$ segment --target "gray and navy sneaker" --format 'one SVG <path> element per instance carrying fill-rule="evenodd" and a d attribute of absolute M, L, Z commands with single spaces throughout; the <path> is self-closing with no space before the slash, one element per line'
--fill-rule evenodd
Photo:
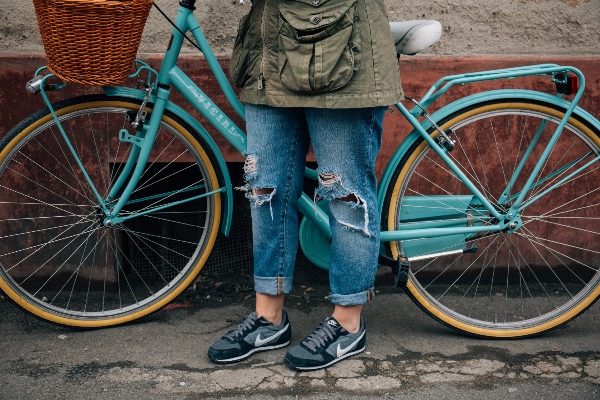
<path fill-rule="evenodd" d="M 208 350 L 208 356 L 212 361 L 220 363 L 230 363 L 242 361 L 257 352 L 271 350 L 281 348 L 286 346 L 290 343 L 291 333 L 291 328 L 287 317 L 287 313 L 283 311 L 281 324 L 277 326 L 263 318 L 257 318 L 257 313 L 253 312 L 247 315 L 241 323 L 235 328 L 226 333 L 223 337 L 214 343 Z"/>
<path fill-rule="evenodd" d="M 303 371 L 315 370 L 327 367 L 344 359 L 362 352 L 365 348 L 366 336 L 366 332 L 364 322 L 361 316 L 360 321 L 360 330 L 356 333 L 352 334 L 347 331 L 332 317 L 327 317 L 319 326 L 316 330 L 299 344 L 288 351 L 284 359 L 285 363 L 291 368 L 296 370 Z"/>

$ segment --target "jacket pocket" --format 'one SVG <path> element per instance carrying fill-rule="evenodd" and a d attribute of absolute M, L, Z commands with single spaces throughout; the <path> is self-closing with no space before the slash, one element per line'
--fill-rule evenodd
<path fill-rule="evenodd" d="M 279 60 L 279 72 L 281 83 L 289 90 L 296 93 L 313 94 L 334 91 L 346 85 L 358 70 L 360 53 L 359 36 L 356 27 L 357 17 L 356 6 L 357 0 L 285 0 L 280 4 Z"/>
<path fill-rule="evenodd" d="M 248 39 L 249 37 L 248 32 L 250 28 L 251 17 L 250 19 L 251 12 L 241 18 L 231 58 L 229 70 L 230 77 L 234 85 L 239 88 L 242 88 L 247 80 L 251 77 L 249 69 L 250 59 L 250 48 Z"/>

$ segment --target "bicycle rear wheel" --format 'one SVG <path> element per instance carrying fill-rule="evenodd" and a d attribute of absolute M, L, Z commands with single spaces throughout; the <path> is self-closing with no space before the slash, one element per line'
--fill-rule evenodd
<path fill-rule="evenodd" d="M 523 226 L 514 232 L 487 232 L 387 243 L 387 249 L 394 258 L 401 252 L 412 260 L 407 292 L 425 312 L 450 327 L 473 335 L 496 338 L 523 337 L 547 331 L 575 318 L 595 301 L 600 293 L 600 244 L 598 240 L 600 215 L 600 164 L 594 163 L 581 173 L 570 179 L 524 209 L 521 214 Z M 502 213 L 512 205 L 566 110 L 552 104 L 530 100 L 494 100 L 480 103 L 454 113 L 440 122 L 442 129 L 453 129 L 457 147 L 448 154 L 493 205 Z M 453 226 L 484 225 L 494 223 L 491 217 L 423 139 L 418 137 L 396 168 L 385 198 L 382 221 L 387 230 L 408 229 L 428 221 Z M 600 154 L 600 133 L 579 115 L 573 115 L 526 196 L 525 203 Z M 508 184 L 524 157 L 526 162 L 513 187 Z M 537 133 L 539 140 L 528 157 L 523 156 Z"/>
<path fill-rule="evenodd" d="M 48 109 L 37 112 L 10 131 L 0 144 L 0 287 L 9 297 L 34 315 L 59 324 L 84 327 L 99 327 L 125 323 L 160 309 L 184 290 L 201 270 L 213 246 L 220 222 L 221 200 L 218 193 L 142 215 L 110 227 L 102 227 L 103 214 L 97 200 L 71 154 Z M 130 215 L 191 197 L 208 193 L 219 188 L 219 181 L 213 162 L 214 156 L 199 134 L 172 113 L 165 112 L 152 152 L 137 186 L 121 214 Z M 123 128 L 135 132 L 125 117 L 139 109 L 141 102 L 130 99 L 95 95 L 66 100 L 54 106 L 67 135 L 100 194 L 105 197 L 115 182 L 133 148 L 131 143 L 119 141 L 118 132 Z"/>

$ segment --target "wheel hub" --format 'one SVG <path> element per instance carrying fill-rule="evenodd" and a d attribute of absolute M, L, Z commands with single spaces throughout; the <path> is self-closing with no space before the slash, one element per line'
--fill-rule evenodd
<path fill-rule="evenodd" d="M 94 214 L 99 226 L 104 228 L 112 226 L 112 222 L 109 216 L 105 214 L 103 209 L 99 206 L 96 209 Z"/>
<path fill-rule="evenodd" d="M 507 217 L 511 219 L 505 219 L 504 223 L 505 229 L 504 227 L 503 232 L 508 233 L 512 233 L 516 231 L 521 228 L 523 224 L 522 220 L 519 215 L 514 216 L 514 218 L 511 214 L 507 214 Z"/>

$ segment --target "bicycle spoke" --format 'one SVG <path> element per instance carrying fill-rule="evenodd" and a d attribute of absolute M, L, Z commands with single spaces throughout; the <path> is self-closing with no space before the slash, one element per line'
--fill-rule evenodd
<path fill-rule="evenodd" d="M 78 180 L 78 178 L 74 171 L 73 172 L 72 168 L 68 168 L 51 152 L 47 149 L 45 145 L 39 142 L 37 138 L 33 138 L 33 141 L 35 141 L 39 147 L 41 149 L 49 156 L 60 166 L 61 166 L 61 170 L 63 170 L 67 172 L 70 176 L 71 177 L 77 180 Z M 58 142 L 58 138 L 54 137 L 56 142 L 60 145 Z M 63 155 L 66 160 L 66 152 L 65 154 L 63 150 Z M 11 160 L 15 162 L 19 162 L 15 159 Z M 25 154 L 21 153 L 19 154 L 23 155 Z"/>
<path fill-rule="evenodd" d="M 542 192 L 549 187 L 568 171 L 568 170 L 572 168 L 577 164 L 572 164 L 568 169 L 553 177 L 549 182 L 545 182 L 544 185 L 541 185 L 533 189 L 530 198 L 533 197 Z M 546 176 L 552 175 L 556 171 L 560 168 L 561 163 L 573 148 L 576 143 L 580 142 L 580 140 L 576 138 L 571 144 L 569 148 L 560 158 L 560 159 L 556 161 L 554 165 Z M 589 151 L 588 155 L 592 155 L 593 153 Z M 577 160 L 577 157 L 574 157 L 574 160 Z M 581 158 L 580 162 L 584 160 Z"/>
<path fill-rule="evenodd" d="M 88 283 L 87 288 L 83 309 L 84 315 L 87 310 L 88 303 L 89 297 L 91 290 L 92 277 L 93 277 L 94 270 L 96 266 L 95 260 L 96 256 L 96 251 L 94 251 L 94 257 L 91 264 L 92 266 L 89 275 Z M 99 240 L 98 237 L 99 231 L 96 231 L 96 243 L 95 248 L 97 248 L 99 243 L 101 242 L 103 237 L 106 235 L 106 231 L 102 231 L 102 236 Z M 103 294 L 106 292 L 106 287 L 104 287 Z M 105 261 L 105 268 L 106 270 L 106 265 L 109 263 Z M 105 307 L 102 307 L 102 312 L 104 308 Z"/>
<path fill-rule="evenodd" d="M 529 120 L 529 115 L 524 120 L 522 125 L 522 129 L 519 129 L 520 133 L 519 138 L 519 144 L 517 150 L 515 159 L 514 166 L 510 175 L 511 179 L 516 174 L 517 168 L 520 162 L 521 152 L 522 147 L 524 140 L 527 124 Z M 510 128 L 510 118 L 507 118 L 507 132 L 513 132 Z M 505 195 L 510 198 L 510 193 L 512 190 L 512 186 Z M 481 160 L 480 158 L 480 162 L 482 162 Z"/>
<path fill-rule="evenodd" d="M 472 124 L 470 124 L 470 128 L 471 135 L 473 138 L 475 146 L 479 160 L 481 166 L 485 165 L 481 157 L 481 154 L 478 141 L 476 136 L 474 132 L 474 128 Z M 494 198 L 491 194 L 487 177 L 485 170 L 483 167 L 482 171 L 485 183 L 485 185 L 480 184 L 481 187 L 485 189 L 490 196 L 490 198 Z M 465 154 L 466 156 L 466 151 Z"/>
<path fill-rule="evenodd" d="M 161 214 L 159 213 L 155 213 L 155 215 L 149 214 L 144 215 L 143 217 L 144 217 L 160 221 L 164 221 L 170 223 L 195 228 L 199 228 L 202 226 L 188 223 L 171 219 L 158 217 L 156 214 Z"/>
<path fill-rule="evenodd" d="M 100 156 L 97 143 L 96 140 L 96 134 L 94 131 L 93 126 L 90 115 L 88 113 L 87 118 L 88 116 L 88 121 L 91 131 L 91 135 L 93 140 L 95 153 L 101 175 L 102 180 L 104 187 L 106 193 L 108 193 L 108 183 L 106 179 L 105 180 L 104 167 L 103 162 Z"/>
<path fill-rule="evenodd" d="M 548 219 L 544 218 L 545 219 L 540 218 L 535 220 L 537 221 L 535 222 L 542 222 L 548 224 L 552 224 L 558 226 L 560 226 L 579 231 L 591 234 L 596 235 L 600 234 L 600 232 L 597 232 L 592 230 L 581 228 L 576 227 L 565 224 L 563 224 L 556 222 L 549 221 Z M 525 222 L 523 225 L 526 226 Z"/>
<path fill-rule="evenodd" d="M 460 181 L 460 180 L 446 165 L 435 160 L 427 154 L 424 158 L 434 164 L 438 168 L 446 173 L 451 178 L 456 179 L 454 180 Z"/>
<path fill-rule="evenodd" d="M 114 163 L 119 165 L 112 171 L 111 172 L 109 182 L 109 188 L 113 188 L 114 184 L 118 179 L 121 173 L 123 173 L 124 168 L 126 164 L 127 163 L 124 162 L 120 163 Z M 133 150 L 133 146 L 128 146 L 123 157 L 124 160 L 127 160 L 130 156 L 131 150 Z M 115 153 L 114 158 L 117 159 L 118 154 L 120 147 L 120 142 L 119 140 L 119 145 Z"/>
<path fill-rule="evenodd" d="M 73 127 L 70 123 L 69 125 L 71 136 L 70 140 L 75 153 L 74 156 L 76 156 L 85 167 L 84 159 L 81 154 L 81 146 L 77 142 L 77 134 L 73 131 Z M 80 181 L 82 186 L 89 190 L 89 198 L 93 199 L 96 198 L 90 185 L 93 185 L 84 178 Z M 82 169 L 81 171 L 82 175 L 84 172 Z M 79 171 L 79 165 L 77 165 Z M 64 133 L 68 136 L 66 132 Z"/>
<path fill-rule="evenodd" d="M 474 284 L 476 284 L 475 289 L 471 303 L 471 306 L 468 313 L 467 317 L 471 317 L 472 312 L 476 302 L 477 294 L 483 273 L 489 263 L 487 260 L 487 258 L 490 252 L 489 250 L 490 248 L 498 238 L 500 236 L 496 236 L 493 241 L 490 242 L 488 246 L 483 252 L 485 255 L 481 269 L 481 270 L 475 279 L 471 284 L 465 293 L 464 292 L 463 298 L 465 298 L 467 293 L 470 291 Z"/>
<path fill-rule="evenodd" d="M 0 188 L 7 189 L 7 190 L 22 196 L 27 197 L 27 198 L 38 202 L 38 204 L 42 204 L 56 209 L 60 211 L 68 213 L 72 215 L 77 215 L 73 213 L 58 206 L 54 204 L 45 202 L 41 200 L 17 191 L 7 187 L 3 185 L 0 185 Z"/>
<path fill-rule="evenodd" d="M 151 186 L 170 178 L 175 175 L 181 172 L 185 171 L 190 168 L 193 168 L 193 165 L 190 165 L 186 167 L 176 171 L 171 174 L 144 186 L 134 191 L 134 193 L 140 190 L 145 189 L 146 189 Z M 195 185 L 202 183 L 202 180 L 200 180 L 195 183 L 188 186 L 178 191 L 178 193 L 182 191 L 181 190 L 186 189 Z"/>
<path fill-rule="evenodd" d="M 114 248 L 110 246 L 114 256 L 118 258 L 118 254 L 122 254 L 125 259 L 129 262 L 131 261 L 127 257 L 123 251 L 115 241 Z M 123 274 L 123 277 L 129 288 L 129 290 L 132 295 L 134 299 L 134 303 L 137 304 L 138 302 L 137 298 L 129 280 L 126 275 Z M 119 309 L 123 308 L 122 301 L 121 287 L 120 282 L 118 282 L 119 294 Z M 146 287 L 149 293 L 152 293 L 152 290 L 148 287 L 146 283 L 138 274 L 137 270 L 133 269 Z M 120 278 L 121 274 L 116 274 Z"/>
<path fill-rule="evenodd" d="M 460 275 L 450 284 L 449 284 L 447 289 L 446 290 L 441 296 L 436 299 L 437 301 L 441 301 L 441 300 L 452 287 L 457 284 L 457 283 L 471 268 L 478 261 L 481 256 L 482 255 L 480 255 L 465 268 L 464 269 Z M 486 250 L 483 251 L 487 251 L 487 248 Z"/>
<path fill-rule="evenodd" d="M 144 186 L 146 182 L 149 182 L 152 178 L 158 174 L 158 173 L 149 178 L 144 181 L 143 179 L 147 171 L 151 170 L 155 163 L 155 160 L 160 159 L 161 157 L 168 148 L 172 145 L 175 140 L 174 136 L 171 140 L 165 147 L 155 158 L 147 167 L 143 172 L 139 179 L 139 182 L 143 182 L 137 185 L 142 186 Z M 157 139 L 158 139 L 161 133 L 160 131 L 157 135 Z"/>
<path fill-rule="evenodd" d="M 521 271 L 521 265 L 520 263 L 521 259 L 525 261 L 524 257 L 520 250 L 518 242 L 519 236 L 516 236 L 517 240 L 517 247 L 516 245 L 517 250 L 518 258 L 514 261 L 517 266 L 517 269 L 519 273 L 519 286 L 520 292 L 519 290 L 520 297 L 521 303 L 520 301 L 521 307 L 521 317 L 523 321 L 525 316 L 523 297 L 522 284 L 524 284 L 527 291 L 537 312 L 538 316 L 541 316 L 541 313 L 533 295 Z M 509 239 L 512 244 L 512 240 L 510 237 Z"/>
<path fill-rule="evenodd" d="M 508 185 L 508 178 L 507 178 L 505 170 L 497 140 L 497 135 L 492 121 L 490 118 L 491 135 L 494 140 L 494 144 L 497 152 L 499 163 L 502 173 L 504 180 L 505 185 Z M 484 164 L 482 164 L 483 168 Z"/>
<path fill-rule="evenodd" d="M 535 238 L 537 243 L 542 246 L 554 255 L 559 254 L 562 256 L 571 260 L 595 273 L 599 270 L 584 263 L 557 250 L 550 247 L 542 242 L 548 240 L 529 234 L 530 235 L 523 234 L 519 234 L 528 238 Z M 586 285 L 589 285 L 580 278 L 573 272 L 574 276 L 578 277 L 579 280 Z M 555 244 L 559 244 L 563 246 L 567 245 L 563 243 L 554 242 Z M 568 269 L 572 272 L 570 268 L 568 268 L 561 260 L 561 264 L 565 265 Z"/>
<path fill-rule="evenodd" d="M 121 224 L 116 226 L 116 229 L 122 230 L 126 230 L 130 232 L 145 238 L 150 242 L 173 252 L 174 253 L 183 257 L 187 257 L 185 255 L 177 252 L 163 245 L 156 241 L 153 241 L 146 237 L 151 237 L 168 240 L 172 242 L 181 243 L 191 245 L 195 245 L 195 242 L 186 241 L 179 239 L 172 238 L 165 236 L 160 236 L 142 232 L 130 230 L 125 228 L 124 225 Z"/>
<path fill-rule="evenodd" d="M 70 175 L 74 177 L 82 191 L 85 192 L 88 190 L 87 185 L 83 183 L 81 179 L 77 176 L 76 170 L 72 163 L 71 163 L 67 154 L 68 152 L 70 155 L 70 150 L 66 151 L 63 147 L 64 139 L 62 138 L 62 134 L 58 133 L 61 138 L 61 140 L 58 139 L 57 134 L 54 130 L 54 126 L 50 126 L 50 133 L 51 133 L 55 143 L 59 148 L 66 162 L 69 166 L 69 169 L 65 168 L 69 171 Z M 94 195 L 90 192 L 86 193 L 88 194 L 82 193 L 83 197 L 90 202 Z M 62 166 L 62 162 L 58 164 Z M 77 171 L 79 168 L 77 165 Z"/>
<path fill-rule="evenodd" d="M 11 168 L 6 168 L 9 170 L 16 173 L 16 174 L 20 176 L 27 181 L 32 183 L 42 189 L 50 193 L 55 196 L 60 198 L 66 201 L 72 205 L 76 205 L 75 203 L 71 202 L 63 196 L 60 195 L 54 191 L 35 181 L 16 171 Z M 73 189 L 72 187 L 68 185 L 64 182 L 61 183 L 63 183 L 67 186 Z M 53 174 L 49 173 L 51 176 L 55 176 Z"/>
<path fill-rule="evenodd" d="M 140 252 L 163 281 L 168 284 L 168 280 L 166 280 L 150 259 L 140 247 L 135 240 L 131 240 Z M 161 258 L 165 263 L 169 264 L 172 268 L 177 270 L 179 274 L 181 272 L 170 263 L 155 250 L 152 246 L 147 246 L 150 250 Z M 133 235 L 141 241 L 141 242 L 145 242 L 143 238 L 138 235 Z M 126 229 L 124 230 L 130 237 L 130 231 Z"/>
<path fill-rule="evenodd" d="M 38 244 L 14 251 L 5 253 L 0 255 L 0 257 L 4 257 L 10 255 L 36 248 L 34 252 L 25 257 L 25 258 L 14 264 L 9 268 L 6 269 L 7 272 L 20 265 L 24 261 L 42 249 L 50 244 L 62 241 L 69 239 L 73 237 L 77 237 L 81 234 L 70 235 L 72 236 L 60 237 L 66 232 L 67 232 L 77 225 L 90 221 L 84 221 L 85 218 L 81 218 L 80 220 L 70 226 L 65 230 L 54 237 L 53 239 L 42 244 Z"/>
<path fill-rule="evenodd" d="M 158 205 L 162 202 L 176 195 L 186 191 L 186 189 L 188 189 L 195 186 L 200 184 L 201 181 L 197 181 L 195 182 L 190 184 L 170 194 L 160 198 L 157 200 L 138 210 L 138 212 L 142 212 L 143 211 L 148 210 Z"/>
<path fill-rule="evenodd" d="M 555 310 L 557 307 L 549 293 L 547 291 L 545 287 L 542 283 L 529 264 L 527 264 L 528 267 L 530 271 L 535 278 L 538 284 L 543 290 L 546 295 L 551 301 L 553 303 Z M 528 241 L 532 246 L 535 250 L 539 252 L 536 247 L 533 243 L 531 239 L 528 235 L 520 234 L 520 236 L 521 236 L 528 240 Z M 544 257 L 540 255 L 544 261 L 546 261 Z"/>
<path fill-rule="evenodd" d="M 54 226 L 53 226 L 49 228 L 45 228 L 27 231 L 22 232 L 9 235 L 5 235 L 0 237 L 0 240 L 2 240 L 10 238 L 14 238 L 18 236 L 26 235 L 30 235 L 35 233 L 39 233 L 52 230 L 57 230 L 68 227 L 74 225 L 72 224 L 64 224 L 66 225 Z M 85 220 L 80 222 L 76 223 L 77 224 L 89 222 L 88 220 Z M 33 220 L 37 220 L 39 219 L 33 218 L 27 218 Z M 9 220 L 7 221 L 11 221 L 13 220 Z M 68 216 L 71 217 L 73 216 Z"/>
<path fill-rule="evenodd" d="M 467 170 L 462 171 L 469 177 L 475 180 L 479 184 L 483 194 L 487 195 L 489 198 L 493 198 L 488 188 L 482 185 L 478 178 L 469 171 Z M 444 171 L 448 173 L 452 178 L 456 179 L 456 181 L 460 182 L 460 179 L 451 171 L 429 157 L 427 159 L 432 161 L 435 165 Z M 451 157 L 458 166 L 462 166 L 458 160 L 453 157 Z"/>
<path fill-rule="evenodd" d="M 35 202 L 27 203 L 29 202 L 7 201 L 0 201 L 0 205 L 18 205 L 23 206 L 40 205 L 51 204 L 46 202 L 45 203 L 41 202 Z M 95 207 L 94 205 L 84 204 L 77 204 L 57 203 L 52 203 L 53 206 L 59 207 L 68 207 L 73 206 L 78 208 Z M 39 218 L 43 218 L 41 215 Z M 25 218 L 19 218 L 22 219 L 27 219 Z M 20 219 L 16 219 L 14 220 L 18 220 Z"/>
<path fill-rule="evenodd" d="M 500 249 L 501 246 L 505 244 L 506 238 L 505 240 L 501 245 L 499 242 L 495 253 L 493 257 L 494 262 L 493 264 L 492 271 L 492 275 L 490 283 L 490 289 L 488 299 L 488 305 L 485 320 L 486 322 L 489 321 L 490 305 L 491 307 L 492 292 L 496 269 L 498 257 L 498 253 Z"/>
<path fill-rule="evenodd" d="M 46 281 L 36 292 L 31 295 L 35 297 L 37 294 L 62 268 L 70 259 L 74 254 L 73 252 L 62 264 L 58 266 L 55 271 Z M 56 253 L 40 266 L 37 271 L 39 271 L 43 267 L 50 261 L 53 259 L 63 250 L 70 244 L 74 242 L 77 238 L 86 232 L 85 231 L 80 234 L 76 236 L 66 245 L 58 252 Z M 20 282 L 21 285 L 27 281 L 34 274 L 32 274 L 24 280 Z M 75 249 L 78 250 L 84 244 L 81 244 Z"/>
<path fill-rule="evenodd" d="M 507 317 L 508 295 L 509 282 L 510 272 L 510 262 L 512 254 L 512 248 L 509 244 L 508 249 L 507 259 L 506 272 L 506 281 L 505 292 L 504 313 L 504 323 L 508 322 L 507 321 Z M 510 170 L 510 165 L 509 168 Z"/>
<path fill-rule="evenodd" d="M 556 147 L 556 142 L 553 147 L 552 147 L 548 156 L 544 162 L 542 166 L 536 176 L 536 177 L 533 182 L 536 182 L 540 180 L 542 178 L 540 178 L 544 173 L 546 167 L 553 154 Z M 532 191 L 535 191 L 535 187 L 534 190 Z"/>
<path fill-rule="evenodd" d="M 70 294 L 65 308 L 69 310 L 69 305 L 73 296 L 74 291 L 76 282 L 80 271 L 83 264 L 89 255 L 90 254 L 86 255 L 87 247 L 89 239 L 93 233 L 97 233 L 99 231 L 90 231 L 90 232 L 84 241 L 85 245 L 81 253 L 81 258 L 79 264 L 75 269 L 75 270 L 71 275 L 65 282 L 62 287 L 57 292 L 53 299 L 48 304 L 52 304 L 66 286 L 71 280 L 73 277 L 73 283 L 71 287 Z M 96 248 L 94 247 L 92 251 Z"/>

